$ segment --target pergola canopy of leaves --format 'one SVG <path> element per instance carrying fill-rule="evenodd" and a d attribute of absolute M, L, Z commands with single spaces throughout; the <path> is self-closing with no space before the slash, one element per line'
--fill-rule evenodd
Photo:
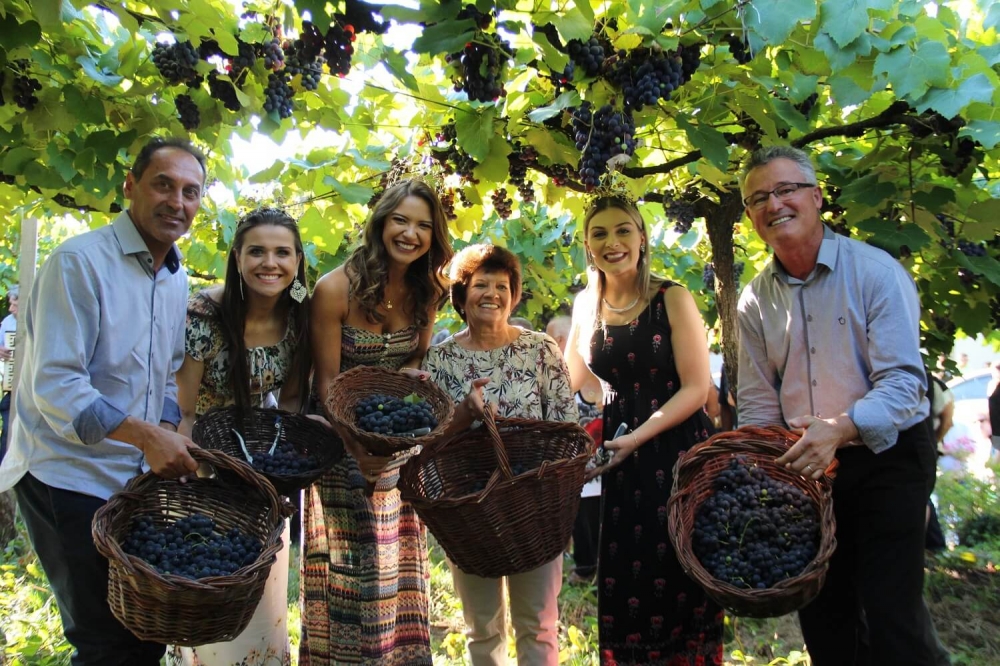
<path fill-rule="evenodd" d="M 453 215 L 455 246 L 486 239 L 502 243 L 523 257 L 526 300 L 522 312 L 539 324 L 570 299 L 583 274 L 581 223 L 591 182 L 611 182 L 639 199 L 648 225 L 655 268 L 690 287 L 726 340 L 733 340 L 736 292 L 770 257 L 744 218 L 736 173 L 750 148 L 784 142 L 813 153 L 826 198 L 824 218 L 835 230 L 880 246 L 900 259 L 915 278 L 923 300 L 925 343 L 929 353 L 949 350 L 955 332 L 991 334 L 1000 324 L 997 189 L 1000 3 L 985 0 L 936 3 L 913 0 L 656 0 L 475 3 L 421 1 L 419 6 L 371 5 L 357 0 L 248 2 L 238 9 L 228 0 L 191 0 L 165 3 L 124 0 L 8 0 L 0 11 L 0 201 L 7 213 L 0 253 L 0 281 L 14 282 L 18 221 L 27 215 L 53 221 L 68 213 L 95 227 L 124 206 L 120 186 L 137 149 L 153 135 L 190 135 L 210 156 L 211 193 L 183 249 L 193 275 L 219 279 L 239 213 L 262 202 L 288 205 L 298 215 L 314 275 L 343 262 L 371 201 L 386 181 L 416 173 L 434 181 Z M 234 152 L 232 139 L 258 134 L 304 146 L 295 156 L 266 159 L 254 174 Z M 644 103 L 629 89 L 657 65 L 664 72 Z M 159 61 L 194 53 L 186 68 L 154 63 L 154 47 Z M 618 113 L 617 140 L 600 119 Z M 293 108 L 280 108 L 285 85 Z M 731 367 L 736 345 L 723 345 Z M 268 69 L 280 52 L 284 68 Z"/>

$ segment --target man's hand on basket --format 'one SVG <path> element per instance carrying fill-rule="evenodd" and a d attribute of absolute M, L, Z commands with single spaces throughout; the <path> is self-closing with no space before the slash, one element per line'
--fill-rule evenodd
<path fill-rule="evenodd" d="M 112 439 L 129 443 L 141 450 L 152 471 L 163 478 L 181 478 L 183 481 L 185 476 L 196 472 L 199 466 L 187 449 L 199 448 L 187 437 L 164 428 L 141 421 L 130 416 L 108 435 Z"/>
<path fill-rule="evenodd" d="M 832 419 L 822 419 L 811 416 L 796 417 L 787 422 L 793 431 L 802 434 L 801 438 L 783 455 L 777 459 L 776 463 L 804 476 L 816 480 L 820 479 L 834 458 L 839 447 L 858 438 L 859 434 L 855 425 L 845 414 Z"/>

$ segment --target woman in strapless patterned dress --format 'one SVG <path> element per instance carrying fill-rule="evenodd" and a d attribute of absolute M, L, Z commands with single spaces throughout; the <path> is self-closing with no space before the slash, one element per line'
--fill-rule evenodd
<path fill-rule="evenodd" d="M 399 464 L 365 454 L 355 443 L 347 442 L 349 452 L 340 464 L 303 492 L 302 633 L 299 664 L 308 666 L 344 663 L 390 666 L 431 666 L 426 530 L 409 504 L 402 503 L 397 488 Z M 330 382 L 340 372 L 359 365 L 374 365 L 417 373 L 431 338 L 435 316 L 447 293 L 443 269 L 452 255 L 444 213 L 435 192 L 420 180 L 409 180 L 389 188 L 375 206 L 363 231 L 362 242 L 343 265 L 318 280 L 313 297 L 311 328 L 314 359 L 314 387 L 319 398 L 324 399 Z"/>

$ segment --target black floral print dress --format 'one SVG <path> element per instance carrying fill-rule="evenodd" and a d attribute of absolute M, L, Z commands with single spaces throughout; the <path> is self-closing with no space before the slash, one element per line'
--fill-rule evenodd
<path fill-rule="evenodd" d="M 672 481 L 672 470 L 680 452 L 710 436 L 712 425 L 701 409 L 681 424 L 643 444 L 632 457 L 604 475 L 602 482 L 603 507 L 598 577 L 599 640 L 602 666 L 706 666 L 722 663 L 723 612 L 681 569 L 668 536 L 667 507 Z M 598 327 L 590 341 L 590 368 L 605 384 L 604 432 L 608 438 L 623 421 L 631 431 L 643 423 L 681 387 L 671 344 L 671 330 L 664 303 L 664 293 L 675 283 L 665 282 L 645 310 L 627 325 Z"/>

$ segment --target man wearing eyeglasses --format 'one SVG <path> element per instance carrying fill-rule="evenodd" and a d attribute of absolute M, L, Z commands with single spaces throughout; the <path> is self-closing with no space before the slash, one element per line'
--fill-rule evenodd
<path fill-rule="evenodd" d="M 820 219 L 822 196 L 810 158 L 803 151 L 776 145 L 751 154 L 740 178 L 746 213 L 758 234 L 775 253 L 772 262 L 743 290 L 737 311 L 741 337 L 738 396 L 741 425 L 787 425 L 802 436 L 777 462 L 804 476 L 818 480 L 836 456 L 839 462 L 834 489 L 837 546 L 824 586 L 816 599 L 798 613 L 813 666 L 936 665 L 923 597 L 924 514 L 935 457 L 925 421 L 928 414 L 924 368 L 919 349 L 920 304 L 913 280 L 898 262 L 882 250 L 833 233 Z"/>

